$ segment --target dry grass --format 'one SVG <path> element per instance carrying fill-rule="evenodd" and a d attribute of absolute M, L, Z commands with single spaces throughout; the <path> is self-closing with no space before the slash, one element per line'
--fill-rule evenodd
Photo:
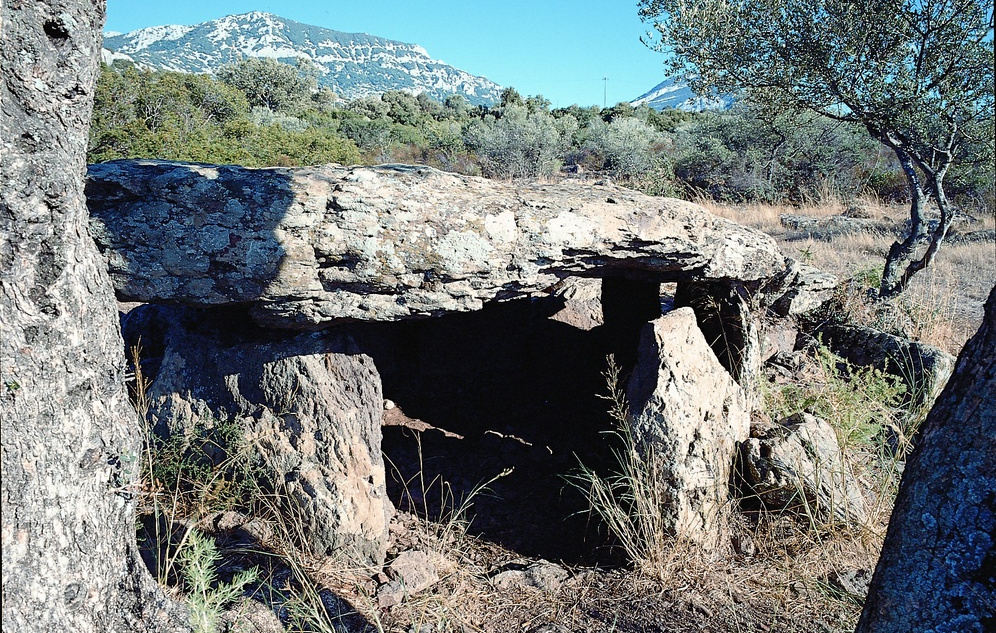
<path fill-rule="evenodd" d="M 777 631 L 800 633 L 814 631 L 851 632 L 861 608 L 857 601 L 833 589 L 829 580 L 834 573 L 873 568 L 882 539 L 829 534 L 814 535 L 794 520 L 784 516 L 754 528 L 753 536 L 758 552 L 749 558 L 725 558 L 707 563 L 674 549 L 672 574 L 661 578 L 626 569 L 570 568 L 570 574 L 560 587 L 550 592 L 531 587 L 495 588 L 488 577 L 504 563 L 522 559 L 514 552 L 481 540 L 469 539 L 459 545 L 460 558 L 451 560 L 449 572 L 432 588 L 389 610 L 378 610 L 372 599 L 350 598 L 377 631 L 407 633 L 411 631 L 519 633 L 554 623 L 576 633 L 684 631 L 705 631 L 739 633 Z"/>
<path fill-rule="evenodd" d="M 943 244 L 933 266 L 914 277 L 906 293 L 892 302 L 889 312 L 884 314 L 874 305 L 859 306 L 861 289 L 875 286 L 881 274 L 886 254 L 897 235 L 884 232 L 862 232 L 839 235 L 826 239 L 809 237 L 781 226 L 780 217 L 787 214 L 824 218 L 845 214 L 853 205 L 833 203 L 799 207 L 763 204 L 725 205 L 706 200 L 696 201 L 714 214 L 760 230 L 774 237 L 786 255 L 831 273 L 843 280 L 856 279 L 855 296 L 846 298 L 854 310 L 850 315 L 856 322 L 884 329 L 892 328 L 909 337 L 939 347 L 955 356 L 981 323 L 982 307 L 989 292 L 996 282 L 996 245 L 990 241 Z M 885 226 L 900 227 L 909 215 L 905 206 L 883 205 L 874 200 L 861 200 L 854 206 L 860 208 L 864 216 Z M 996 216 L 977 217 L 972 224 L 956 225 L 955 232 L 993 230 L 996 226 Z"/>

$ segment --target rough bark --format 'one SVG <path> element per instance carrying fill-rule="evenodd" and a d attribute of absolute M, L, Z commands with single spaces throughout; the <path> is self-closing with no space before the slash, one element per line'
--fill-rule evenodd
<path fill-rule="evenodd" d="M 46 2 L 3 2 L 1 12 L 0 85 L 0 272 L 0 373 L 0 417 L 2 421 L 2 624 L 4 632 L 169 630 L 172 605 L 158 589 L 136 555 L 133 487 L 141 446 L 138 425 L 123 388 L 122 345 L 110 282 L 88 232 L 84 196 L 85 154 L 105 2 L 54 0 Z"/>
<path fill-rule="evenodd" d="M 988 297 L 983 325 L 959 355 L 954 373 L 925 421 L 921 441 L 908 461 L 883 548 L 858 628 L 859 633 L 957 632 L 964 633 L 991 631 L 996 627 L 996 439 L 996 317 L 996 287 Z"/>
<path fill-rule="evenodd" d="M 915 274 L 929 266 L 935 258 L 955 217 L 943 191 L 943 179 L 951 159 L 950 153 L 944 154 L 945 158 L 937 169 L 931 169 L 902 148 L 895 139 L 881 137 L 880 140 L 893 149 L 906 176 L 911 196 L 910 223 L 910 234 L 902 241 L 893 242 L 887 255 L 879 292 L 880 298 L 887 299 L 902 294 Z M 930 230 L 926 215 L 926 208 L 929 198 L 933 198 L 940 212 L 940 219 L 934 228 Z M 925 243 L 927 247 L 922 256 L 918 256 L 917 252 Z M 918 166 L 928 182 L 924 183 L 917 171 Z"/>

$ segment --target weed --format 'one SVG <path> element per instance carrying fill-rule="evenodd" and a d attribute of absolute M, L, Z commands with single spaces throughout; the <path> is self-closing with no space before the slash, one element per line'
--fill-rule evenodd
<path fill-rule="evenodd" d="M 803 384 L 789 384 L 777 389 L 764 388 L 765 407 L 774 419 L 781 419 L 798 412 L 806 411 L 829 422 L 835 429 L 840 445 L 844 448 L 858 444 L 869 447 L 885 425 L 894 420 L 905 386 L 895 378 L 877 369 L 869 367 L 856 367 L 821 344 L 815 349 L 816 375 L 814 380 Z"/>
<path fill-rule="evenodd" d="M 852 274 L 851 279 L 855 282 L 866 288 L 878 289 L 881 285 L 881 282 L 883 270 L 883 266 L 873 263 L 867 263 L 858 267 Z"/>
<path fill-rule="evenodd" d="M 620 446 L 611 450 L 619 470 L 604 477 L 582 463 L 576 472 L 566 476 L 566 480 L 584 495 L 592 512 L 599 517 L 631 561 L 648 576 L 661 580 L 672 576 L 678 567 L 688 566 L 691 549 L 683 547 L 684 541 L 679 534 L 675 534 L 665 514 L 666 510 L 673 502 L 668 496 L 666 481 L 670 476 L 661 459 L 656 455 L 653 446 L 638 446 L 629 428 L 629 408 L 620 384 L 620 368 L 610 355 L 608 369 L 604 374 L 609 394 L 601 397 L 609 401 L 609 412 L 618 428 L 612 432 Z"/>
<path fill-rule="evenodd" d="M 148 438 L 149 450 L 152 455 L 150 476 L 154 486 L 172 486 L 186 503 L 216 509 L 248 508 L 257 488 L 267 477 L 262 461 L 248 441 L 243 428 L 238 420 L 200 420 L 184 434 L 176 433 L 164 438 L 151 433 Z"/>
<path fill-rule="evenodd" d="M 213 539 L 205 536 L 195 529 L 187 533 L 187 544 L 180 559 L 180 565 L 186 586 L 186 600 L 191 616 L 191 625 L 195 633 L 214 633 L 217 629 L 224 607 L 241 595 L 246 586 L 258 579 L 260 571 L 256 568 L 237 573 L 229 584 L 219 584 L 217 576 L 217 565 L 221 558 Z"/>
<path fill-rule="evenodd" d="M 896 377 L 870 367 L 856 367 L 821 345 L 815 349 L 813 373 L 808 380 L 775 387 L 762 381 L 762 396 L 767 410 L 773 419 L 783 419 L 794 413 L 806 411 L 824 420 L 834 429 L 841 452 L 841 463 L 819 475 L 826 483 L 849 481 L 855 479 L 872 492 L 866 526 L 875 526 L 888 517 L 896 492 L 908 444 L 908 431 L 915 426 L 919 413 L 910 410 L 905 385 Z M 830 527 L 813 508 L 806 507 L 807 496 L 801 488 L 795 496 L 802 505 L 799 514 L 810 519 L 810 528 L 814 534 L 822 532 L 825 527 Z"/>

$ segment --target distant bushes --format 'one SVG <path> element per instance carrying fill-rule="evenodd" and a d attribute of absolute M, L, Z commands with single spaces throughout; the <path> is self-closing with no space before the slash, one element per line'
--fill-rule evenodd
<path fill-rule="evenodd" d="M 143 157 L 263 166 L 328 163 L 359 164 L 414 162 L 462 173 L 504 179 L 553 177 L 565 166 L 578 173 L 603 174 L 653 195 L 705 196 L 729 202 L 818 202 L 828 198 L 847 199 L 867 191 L 886 201 L 904 201 L 907 196 L 905 179 L 892 157 L 883 153 L 865 130 L 813 115 L 778 115 L 744 104 L 727 111 L 696 114 L 673 110 L 660 112 L 623 103 L 608 108 L 572 106 L 553 110 L 542 96 L 523 97 L 513 89 L 505 89 L 500 103 L 492 107 L 472 106 L 458 94 L 441 101 L 396 90 L 346 103 L 318 86 L 315 68 L 305 61 L 293 66 L 270 60 L 248 59 L 220 70 L 217 78 L 170 72 L 141 71 L 130 65 L 103 66 L 97 90 L 88 160 Z M 973 158 L 948 175 L 950 195 L 964 206 L 993 211 L 992 149 L 983 141 L 966 151 Z"/>
<path fill-rule="evenodd" d="M 671 154 L 676 177 L 689 188 L 720 200 L 780 202 L 818 201 L 828 196 L 849 197 L 857 195 L 866 185 L 864 161 L 878 153 L 878 146 L 863 130 L 815 116 L 771 115 L 759 109 L 740 107 L 727 112 L 700 115 L 677 126 L 673 136 L 674 144 Z"/>
<path fill-rule="evenodd" d="M 469 124 L 464 135 L 466 146 L 477 154 L 483 175 L 498 178 L 515 178 L 549 176 L 558 172 L 562 163 L 562 158 L 570 146 L 573 134 L 577 125 L 573 119 L 566 117 L 556 119 L 544 110 L 530 111 L 525 105 L 511 105 L 502 109 L 497 118 L 490 114 Z"/>
<path fill-rule="evenodd" d="M 317 126 L 296 115 L 309 108 L 296 101 L 296 111 L 273 111 L 259 104 L 250 111 L 250 102 L 239 88 L 206 76 L 181 73 L 140 71 L 131 65 L 113 68 L 103 65 L 96 92 L 88 155 L 90 163 L 120 158 L 153 158 L 220 163 L 235 163 L 248 166 L 293 165 L 330 162 L 355 163 L 361 159 L 356 145 L 327 126 Z"/>

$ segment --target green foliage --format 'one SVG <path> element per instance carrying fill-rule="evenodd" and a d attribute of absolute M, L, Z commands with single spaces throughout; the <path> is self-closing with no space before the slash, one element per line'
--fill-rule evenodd
<path fill-rule="evenodd" d="M 913 275 L 931 265 L 956 213 L 945 192 L 944 179 L 952 166 L 961 163 L 987 165 L 992 163 L 994 100 L 993 0 L 897 0 L 893 2 L 854 2 L 850 0 L 707 0 L 691 3 L 681 0 L 640 0 L 640 14 L 660 35 L 654 47 L 669 54 L 671 72 L 685 76 L 698 94 L 720 93 L 739 94 L 782 111 L 811 112 L 833 119 L 861 125 L 873 139 L 892 150 L 902 168 L 909 190 L 911 228 L 908 238 L 889 249 L 879 296 L 890 297 L 902 293 Z M 940 210 L 940 221 L 930 229 L 925 213 L 928 199 Z M 923 241 L 929 245 L 920 253 Z"/>
<path fill-rule="evenodd" d="M 507 87 L 501 92 L 500 101 L 500 107 L 504 109 L 505 108 L 519 106 L 523 106 L 524 102 L 522 97 L 514 87 Z"/>
<path fill-rule="evenodd" d="M 180 73 L 140 71 L 130 64 L 122 68 L 103 66 L 97 86 L 88 157 L 89 163 L 124 158 L 152 158 L 217 163 L 234 163 L 253 167 L 329 163 L 355 164 L 361 160 L 357 146 L 337 133 L 338 121 L 328 118 L 316 109 L 303 111 L 301 118 L 257 105 L 251 112 L 246 96 L 234 87 L 206 76 Z"/>
<path fill-rule="evenodd" d="M 218 71 L 217 76 L 220 81 L 243 92 L 251 107 L 262 107 L 275 111 L 291 113 L 303 107 L 310 102 L 312 94 L 317 91 L 317 69 L 309 60 L 299 59 L 295 67 L 267 57 L 247 57 L 233 64 L 226 65 Z"/>
<path fill-rule="evenodd" d="M 154 158 L 265 167 L 328 163 L 355 164 L 406 162 L 425 164 L 445 170 L 501 178 L 551 177 L 563 163 L 579 166 L 584 173 L 608 173 L 622 183 L 653 195 L 706 195 L 726 201 L 815 202 L 826 194 L 848 197 L 869 189 L 885 200 L 903 199 L 906 185 L 897 160 L 879 151 L 861 127 L 810 114 L 777 113 L 768 108 L 741 106 L 730 111 L 696 114 L 673 110 L 660 112 L 623 103 L 608 108 L 571 106 L 550 111 L 549 101 L 539 95 L 524 97 L 513 88 L 505 89 L 501 105 L 475 108 L 461 95 L 450 95 L 442 104 L 423 94 L 416 96 L 399 90 L 338 104 L 328 89 L 313 90 L 314 69 L 303 63 L 296 67 L 269 60 L 244 61 L 225 69 L 227 83 L 202 75 L 141 71 L 125 63 L 103 68 L 97 90 L 89 156 L 91 162 L 123 158 Z M 992 160 L 987 165 L 951 170 L 951 188 L 961 203 L 992 210 L 993 191 Z M 264 70 L 261 77 L 248 76 L 257 65 Z M 271 86 L 276 95 L 260 95 L 265 86 Z"/>
<path fill-rule="evenodd" d="M 754 107 L 740 107 L 724 113 L 705 113 L 678 125 L 673 136 L 674 144 L 671 154 L 676 177 L 691 189 L 720 200 L 737 201 L 754 200 L 770 202 L 793 201 L 819 201 L 822 194 L 828 192 L 846 197 L 857 195 L 864 187 L 864 158 L 875 145 L 854 126 L 807 114 L 777 113 Z"/>
<path fill-rule="evenodd" d="M 467 147 L 477 152 L 484 175 L 497 178 L 516 178 L 546 176 L 556 173 L 560 166 L 561 158 L 569 145 L 574 129 L 563 119 L 556 119 L 544 111 L 531 112 L 523 105 L 510 105 L 503 108 L 502 116 L 497 119 L 490 117 L 474 122 L 468 127 L 464 140 Z"/>
<path fill-rule="evenodd" d="M 790 383 L 778 389 L 766 389 L 764 393 L 766 408 L 774 419 L 782 419 L 795 413 L 805 411 L 825 420 L 834 427 L 842 447 L 858 446 L 871 447 L 887 424 L 900 421 L 899 409 L 906 388 L 897 378 L 874 368 L 854 366 L 821 345 L 816 351 L 817 379 L 804 383 Z"/>
<path fill-rule="evenodd" d="M 654 160 L 654 147 L 663 141 L 663 136 L 656 130 L 638 119 L 630 117 L 612 119 L 609 124 L 597 119 L 592 121 L 584 132 L 585 138 L 583 148 L 591 151 L 603 158 L 602 167 L 619 177 L 631 178 L 649 171 Z"/>
<path fill-rule="evenodd" d="M 246 439 L 243 428 L 237 421 L 201 421 L 186 433 L 176 433 L 164 438 L 151 433 L 148 441 L 150 480 L 154 486 L 170 490 L 180 503 L 194 507 L 210 507 L 218 509 L 249 508 L 258 489 L 271 486 L 259 455 Z"/>
<path fill-rule="evenodd" d="M 180 558 L 182 573 L 186 586 L 186 603 L 190 611 L 193 633 L 215 633 L 218 629 L 224 607 L 240 596 L 246 587 L 259 579 L 259 570 L 255 568 L 239 572 L 230 583 L 220 584 L 217 577 L 217 565 L 222 559 L 212 538 L 204 536 L 198 530 L 191 530 L 187 536 L 185 547 Z"/>

